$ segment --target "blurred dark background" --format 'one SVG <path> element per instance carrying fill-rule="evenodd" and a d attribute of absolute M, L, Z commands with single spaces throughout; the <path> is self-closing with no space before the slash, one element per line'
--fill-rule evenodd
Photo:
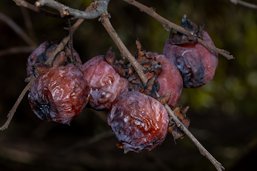
<path fill-rule="evenodd" d="M 139 1 L 155 8 L 157 12 L 175 23 L 179 24 L 181 18 L 185 13 L 192 20 L 199 24 L 204 25 L 218 47 L 230 51 L 236 58 L 230 61 L 220 56 L 219 64 L 215 78 L 209 84 L 197 89 L 184 89 L 180 102 L 181 106 L 191 106 L 188 115 L 191 121 L 190 130 L 203 144 L 225 167 L 229 171 L 257 170 L 256 160 L 257 156 L 257 11 L 252 9 L 233 4 L 228 0 L 201 0 L 197 1 L 183 0 L 157 0 L 153 1 L 141 0 Z M 105 113 L 86 109 L 68 126 L 41 121 L 31 111 L 26 97 L 21 103 L 9 128 L 0 133 L 0 171 L 20 171 L 49 170 L 58 171 L 113 170 L 163 170 L 180 171 L 185 170 L 198 171 L 215 170 L 211 163 L 203 157 L 187 137 L 181 140 L 174 141 L 169 134 L 162 145 L 150 152 L 132 153 L 125 154 L 115 146 L 117 142 L 105 120 Z M 26 42 L 19 36 L 4 22 L 0 21 L 0 91 L 0 124 L 4 123 L 6 116 L 25 85 L 27 56 L 31 53 L 1 54 L 5 49 L 21 46 L 27 46 Z M 146 50 L 161 52 L 165 40 L 168 34 L 159 23 L 150 17 L 122 1 L 114 0 L 110 2 L 109 11 L 112 17 L 111 21 L 119 34 L 131 52 L 135 52 L 135 40 L 139 39 Z M 0 5 L 0 12 L 9 17 L 24 30 L 37 45 L 46 40 L 59 41 L 69 33 L 64 28 L 69 26 L 68 20 L 20 8 L 12 0 L 1 0 Z M 103 54 L 112 46 L 118 52 L 114 44 L 101 25 L 96 19 L 84 22 L 74 35 L 74 46 L 84 62 L 96 55 Z M 83 9 L 91 2 L 88 0 L 66 1 L 62 2 L 79 9 Z M 257 0 L 247 1 L 257 4 Z"/>

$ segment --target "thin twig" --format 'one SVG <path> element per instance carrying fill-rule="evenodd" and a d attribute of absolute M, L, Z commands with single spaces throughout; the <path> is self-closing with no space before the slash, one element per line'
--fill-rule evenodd
<path fill-rule="evenodd" d="M 28 53 L 32 51 L 34 51 L 32 50 L 36 48 L 33 46 L 34 47 L 28 46 L 20 46 L 18 47 L 13 47 L 6 49 L 0 51 L 0 57 L 3 56 L 14 54 L 24 53 Z"/>
<path fill-rule="evenodd" d="M 13 0 L 16 4 L 18 6 L 22 6 L 27 8 L 35 12 L 39 12 L 39 8 L 38 8 L 35 6 L 31 4 L 24 0 Z"/>
<path fill-rule="evenodd" d="M 13 20 L 4 14 L 2 13 L 0 13 L 0 20 L 4 22 L 18 34 L 27 44 L 31 46 L 35 46 L 35 42 L 23 31 L 21 27 L 16 24 Z"/>
<path fill-rule="evenodd" d="M 190 139 L 196 146 L 199 150 L 202 155 L 209 159 L 212 164 L 214 165 L 217 170 L 217 171 L 221 171 L 225 169 L 220 162 L 217 161 L 203 146 L 194 136 L 184 125 L 176 116 L 169 106 L 166 104 L 164 105 L 169 114 L 172 119 L 176 124 Z"/>
<path fill-rule="evenodd" d="M 107 14 L 103 14 L 101 17 L 101 21 L 104 27 L 116 45 L 120 51 L 122 55 L 123 56 L 129 60 L 129 61 L 135 69 L 140 78 L 145 85 L 146 85 L 147 81 L 147 79 L 144 74 L 143 72 L 143 68 L 142 67 L 133 56 L 126 47 L 120 38 L 115 30 L 111 24 L 109 19 L 109 15 Z"/>
<path fill-rule="evenodd" d="M 109 20 L 109 15 L 107 14 L 103 14 L 101 17 L 101 21 L 106 30 L 109 34 L 113 40 L 123 56 L 127 58 L 131 63 L 135 70 L 142 80 L 147 80 L 143 72 L 142 67 L 137 61 L 131 54 L 126 47 L 119 37 L 117 33 L 112 26 Z M 225 168 L 208 152 L 192 134 L 183 124 L 177 117 L 171 109 L 166 103 L 165 106 L 165 107 L 170 116 L 175 122 L 178 127 L 184 132 L 197 147 L 202 155 L 203 155 L 207 158 L 208 158 L 218 171 L 221 171 Z M 158 97 L 158 92 L 157 95 Z"/>
<path fill-rule="evenodd" d="M 22 91 L 15 103 L 12 108 L 9 112 L 7 116 L 7 120 L 6 121 L 3 125 L 3 126 L 0 127 L 0 131 L 2 131 L 8 128 L 9 125 L 17 109 L 17 108 L 22 100 L 26 93 L 30 88 L 33 82 L 34 82 L 34 78 L 30 80 L 30 81 L 25 87 Z"/>
<path fill-rule="evenodd" d="M 238 4 L 244 6 L 248 8 L 256 9 L 257 11 L 257 5 L 247 2 L 240 0 L 230 0 L 230 2 L 236 5 Z"/>
<path fill-rule="evenodd" d="M 88 7 L 86 11 L 83 11 L 69 7 L 65 5 L 54 0 L 38 0 L 35 4 L 37 7 L 46 6 L 50 7 L 59 11 L 59 12 L 62 17 L 65 16 L 72 16 L 76 18 L 93 19 L 97 18 L 98 17 L 103 13 L 107 11 L 108 4 L 110 0 L 100 0 L 92 2 L 90 6 Z"/>
<path fill-rule="evenodd" d="M 170 28 L 168 29 L 173 29 L 188 36 L 195 36 L 192 32 L 188 31 L 182 27 L 173 23 L 165 18 L 161 16 L 157 13 L 152 8 L 145 6 L 145 5 L 138 2 L 134 0 L 122 0 L 140 9 L 140 11 L 144 12 L 158 21 L 163 25 L 165 29 Z M 202 39 L 198 38 L 197 37 L 197 41 L 207 48 L 211 51 L 215 52 L 227 58 L 225 59 L 229 59 L 229 60 L 234 58 L 228 51 L 221 49 L 214 47 L 216 46 L 211 46 L 204 42 Z"/>

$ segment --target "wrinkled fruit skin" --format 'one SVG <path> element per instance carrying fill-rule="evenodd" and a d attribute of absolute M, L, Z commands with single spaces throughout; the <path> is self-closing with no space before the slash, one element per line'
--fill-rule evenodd
<path fill-rule="evenodd" d="M 192 43 L 178 44 L 170 43 L 173 41 L 169 40 L 165 43 L 165 44 L 163 52 L 165 56 L 174 61 L 174 62 L 181 73 L 183 80 L 184 87 L 198 87 L 203 85 L 207 83 L 211 80 L 213 79 L 218 63 L 218 58 L 216 54 L 209 51 L 209 50 L 199 43 Z M 203 38 L 204 42 L 211 46 L 215 46 L 214 45 L 210 37 L 207 32 L 203 31 Z"/>
<path fill-rule="evenodd" d="M 168 96 L 168 100 L 167 102 L 169 106 L 174 107 L 175 107 L 176 104 L 181 94 L 183 86 L 183 81 L 180 73 L 176 66 L 173 62 L 174 61 L 170 60 L 163 55 L 157 55 L 155 60 L 159 62 L 161 64 L 162 68 L 162 70 L 160 74 L 158 75 L 157 80 L 159 84 L 159 88 L 158 92 L 160 96 Z"/>
<path fill-rule="evenodd" d="M 111 111 L 108 116 L 108 123 L 111 127 L 117 138 L 122 145 L 124 152 L 132 151 L 137 152 L 145 149 L 149 151 L 156 147 L 158 145 L 162 143 L 167 133 L 168 124 L 169 122 L 168 115 L 163 105 L 158 101 L 151 97 L 135 91 L 129 91 L 121 94 L 113 106 Z"/>
<path fill-rule="evenodd" d="M 91 59 L 82 66 L 82 68 L 84 75 L 84 79 L 88 82 L 91 89 L 89 101 L 90 105 L 95 109 L 110 109 L 117 96 L 124 91 L 127 91 L 128 87 L 128 81 L 120 76 L 113 68 L 113 67 L 106 62 L 103 56 L 96 56 Z"/>
<path fill-rule="evenodd" d="M 79 114 L 88 101 L 89 91 L 88 83 L 84 80 L 82 71 L 74 65 L 70 64 L 66 66 L 62 66 L 54 68 L 50 68 L 49 71 L 42 75 L 37 78 L 32 86 L 30 91 L 28 95 L 29 102 L 31 107 L 33 111 L 40 119 L 52 121 L 64 124 L 69 124 L 72 119 Z"/>

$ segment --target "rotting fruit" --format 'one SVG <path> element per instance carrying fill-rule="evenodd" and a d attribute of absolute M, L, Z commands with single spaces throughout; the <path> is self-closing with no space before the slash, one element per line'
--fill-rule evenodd
<path fill-rule="evenodd" d="M 89 87 L 87 81 L 84 79 L 82 71 L 76 66 L 72 64 L 67 64 L 69 65 L 63 66 L 50 68 L 47 72 L 37 77 L 29 92 L 28 97 L 30 105 L 33 111 L 40 119 L 52 121 L 64 124 L 69 124 L 72 119 L 79 114 L 88 101 L 89 91 Z"/>
<path fill-rule="evenodd" d="M 95 109 L 110 109 L 117 96 L 124 91 L 127 91 L 128 87 L 128 81 L 120 76 L 113 68 L 113 67 L 106 62 L 104 56 L 96 56 L 91 59 L 85 63 L 82 67 L 82 68 L 84 75 L 84 79 L 88 82 L 91 89 L 89 101 L 89 104 Z"/>
<path fill-rule="evenodd" d="M 162 143 L 166 136 L 168 127 L 169 120 L 168 115 L 164 107 L 160 102 L 153 98 L 136 91 L 128 91 L 121 94 L 118 98 L 116 102 L 113 106 L 108 116 L 108 123 L 111 127 L 116 136 L 125 152 L 132 151 L 138 152 L 144 149 L 150 151 L 158 145 Z"/>
<path fill-rule="evenodd" d="M 201 44 L 196 41 L 192 40 L 187 40 L 186 36 L 179 33 L 171 33 L 170 38 L 166 41 L 163 52 L 165 56 L 174 61 L 174 62 L 181 73 L 183 79 L 183 83 L 184 87 L 198 87 L 204 85 L 214 78 L 216 68 L 218 64 L 218 58 L 216 53 L 212 52 L 205 47 Z M 214 47 L 214 43 L 206 31 L 198 30 L 198 37 L 202 38 L 203 41 L 209 46 Z M 195 25 L 191 22 L 185 19 L 184 20 L 184 26 L 193 30 L 194 31 L 196 30 Z"/>

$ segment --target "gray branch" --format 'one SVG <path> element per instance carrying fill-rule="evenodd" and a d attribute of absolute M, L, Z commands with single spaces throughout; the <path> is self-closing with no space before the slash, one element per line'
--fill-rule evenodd
<path fill-rule="evenodd" d="M 92 19 L 98 18 L 102 13 L 107 12 L 108 5 L 110 0 L 100 0 L 92 2 L 88 8 L 84 11 L 78 10 L 67 6 L 54 0 L 39 0 L 34 4 L 38 7 L 45 6 L 58 10 L 61 16 L 71 16 L 75 18 Z"/>

